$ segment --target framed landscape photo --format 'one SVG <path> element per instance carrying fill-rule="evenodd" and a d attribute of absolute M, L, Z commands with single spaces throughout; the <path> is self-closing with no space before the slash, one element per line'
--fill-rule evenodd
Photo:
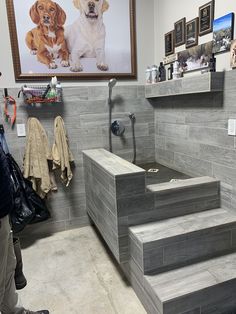
<path fill-rule="evenodd" d="M 230 13 L 215 20 L 214 19 L 213 28 L 213 52 L 214 54 L 226 52 L 230 50 L 231 44 L 231 40 L 233 40 L 234 36 L 234 13 Z"/>
<path fill-rule="evenodd" d="M 214 12 L 214 0 L 212 0 L 199 8 L 199 36 L 202 36 L 211 32 L 212 32 L 213 28 Z"/>
<path fill-rule="evenodd" d="M 186 23 L 186 49 L 194 46 L 198 45 L 198 39 L 199 33 L 198 29 L 199 25 L 199 18 L 196 18 Z"/>
<path fill-rule="evenodd" d="M 64 0 L 24 0 L 22 5 L 22 1 L 16 0 L 6 0 L 15 76 L 16 81 L 32 81 L 47 80 L 55 75 L 61 80 L 105 80 L 115 77 L 119 79 L 137 79 L 136 51 L 135 8 L 135 0 L 102 0 L 98 1 L 76 0 L 72 1 Z"/>
<path fill-rule="evenodd" d="M 174 31 L 175 39 L 174 37 L 175 47 L 176 47 L 180 46 L 184 44 L 185 44 L 185 30 L 186 18 L 182 18 L 181 20 L 177 21 L 174 25 Z"/>
<path fill-rule="evenodd" d="M 174 43 L 174 31 L 175 30 L 171 31 L 165 34 L 165 56 L 170 56 L 168 55 L 174 54 L 175 50 Z"/>

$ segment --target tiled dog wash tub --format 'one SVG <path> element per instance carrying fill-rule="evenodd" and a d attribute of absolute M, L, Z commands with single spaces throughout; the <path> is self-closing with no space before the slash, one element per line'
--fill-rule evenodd
<path fill-rule="evenodd" d="M 236 289 L 236 244 L 236 215 L 220 207 L 220 181 L 210 177 L 202 177 L 192 178 L 157 164 L 138 167 L 103 149 L 84 151 L 84 163 L 86 194 L 86 204 L 88 213 L 110 248 L 144 306 L 148 314 L 181 314 L 194 313 L 198 314 L 221 313 L 235 313 L 236 305 L 235 293 Z M 157 168 L 159 172 L 145 172 L 150 168 Z M 171 179 L 183 179 L 170 182 Z"/>
<path fill-rule="evenodd" d="M 131 226 L 141 224 L 190 213 L 194 210 L 195 212 L 202 211 L 202 206 L 207 209 L 212 208 L 216 205 L 219 200 L 217 192 L 212 194 L 211 188 L 206 190 L 204 186 L 196 191 L 196 195 L 184 191 L 178 201 L 175 195 L 171 198 L 165 188 L 165 183 L 150 185 L 146 185 L 146 171 L 139 167 L 103 149 L 86 150 L 83 153 L 85 177 L 86 203 L 88 213 L 107 243 L 119 263 L 127 261 L 128 257 L 128 227 Z M 192 206 L 188 206 L 190 196 L 192 198 Z M 164 175 L 169 179 L 170 172 L 167 177 L 164 170 Z M 197 178 L 191 180 L 199 180 Z M 202 201 L 204 198 L 204 206 Z"/>

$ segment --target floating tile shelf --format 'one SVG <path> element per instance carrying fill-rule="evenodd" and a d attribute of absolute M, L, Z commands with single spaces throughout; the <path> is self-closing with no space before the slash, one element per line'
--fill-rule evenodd
<path fill-rule="evenodd" d="M 211 92 L 222 92 L 224 87 L 224 72 L 211 72 L 199 75 L 190 77 L 185 77 L 180 79 L 162 82 L 155 84 L 145 85 L 145 94 L 146 98 L 153 98 L 173 96 L 179 95 L 192 94 Z"/>

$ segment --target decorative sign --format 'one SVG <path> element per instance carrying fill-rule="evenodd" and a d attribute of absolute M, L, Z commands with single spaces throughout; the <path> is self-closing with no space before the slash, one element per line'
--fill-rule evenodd
<path fill-rule="evenodd" d="M 174 63 L 177 59 L 178 61 L 178 54 L 177 53 L 164 57 L 163 62 L 164 66 L 165 65 L 172 63 Z"/>
<path fill-rule="evenodd" d="M 181 46 L 181 45 L 185 44 L 185 30 L 186 18 L 184 18 L 178 21 L 174 24 L 175 34 L 175 47 Z"/>
<path fill-rule="evenodd" d="M 186 23 L 186 48 L 189 48 L 198 45 L 198 41 L 199 31 L 198 29 L 199 25 L 199 18 L 196 18 Z"/>
<path fill-rule="evenodd" d="M 174 46 L 174 31 L 171 31 L 166 34 L 165 35 L 165 56 L 167 56 L 173 54 L 175 49 Z"/>
<path fill-rule="evenodd" d="M 199 35 L 201 36 L 209 33 L 212 32 L 213 28 L 214 12 L 214 0 L 212 1 L 207 3 L 199 8 Z"/>

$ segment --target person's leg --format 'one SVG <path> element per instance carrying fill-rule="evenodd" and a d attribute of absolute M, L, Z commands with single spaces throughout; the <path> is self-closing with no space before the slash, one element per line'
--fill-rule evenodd
<path fill-rule="evenodd" d="M 9 218 L 5 216 L 5 218 L 1 220 L 0 239 L 0 249 L 1 251 L 0 258 L 0 311 L 4 314 L 20 314 L 24 312 L 24 308 L 21 306 L 19 304 L 18 296 L 16 292 L 14 277 L 16 262 L 13 245 L 13 238 L 9 222 Z"/>
<path fill-rule="evenodd" d="M 4 219 L 0 219 L 0 311 L 2 311 L 1 308 L 2 303 L 4 298 L 5 292 L 6 271 L 7 262 L 8 250 L 8 233 L 7 229 L 6 218 L 2 218 Z"/>

